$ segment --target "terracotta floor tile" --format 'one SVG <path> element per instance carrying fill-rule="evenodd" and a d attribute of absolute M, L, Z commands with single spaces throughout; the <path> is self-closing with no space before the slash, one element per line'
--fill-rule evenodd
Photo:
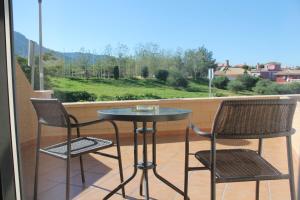
<path fill-rule="evenodd" d="M 83 186 L 81 182 L 80 166 L 78 158 L 72 159 L 71 166 L 71 195 L 73 199 L 80 200 L 100 200 L 120 183 L 118 164 L 117 160 L 94 154 L 83 155 L 86 182 Z M 184 138 L 181 136 L 176 136 L 172 138 L 165 136 L 157 136 L 157 172 L 179 188 L 183 190 L 184 172 Z M 44 200 L 63 200 L 65 196 L 65 171 L 66 162 L 43 154 L 41 158 L 39 178 L 40 182 L 39 187 L 39 199 Z M 217 199 L 221 199 L 225 187 L 224 199 L 229 200 L 249 200 L 255 199 L 255 183 L 251 182 L 245 182 L 242 183 L 217 184 Z M 263 156 L 283 172 L 287 172 L 287 165 L 285 139 L 270 139 L 263 142 Z M 194 171 L 189 173 L 189 195 L 191 199 L 210 199 L 210 176 L 209 171 Z M 35 156 L 34 146 L 30 146 L 22 150 L 22 166 L 24 185 L 24 193 L 28 199 L 32 199 Z M 271 192 L 272 200 L 278 200 L 289 199 L 289 188 L 288 181 L 284 180 L 278 181 L 262 181 L 260 196 L 262 200 L 269 199 L 269 191 Z M 164 184 L 155 177 L 152 171 L 149 171 L 149 186 L 151 199 L 173 200 L 177 200 L 183 199 L 182 196 Z M 122 155 L 124 174 L 125 180 L 133 173 L 133 153 L 132 138 L 122 139 L 121 151 Z M 234 141 L 226 140 L 220 140 L 217 146 L 218 149 L 234 148 L 244 148 L 257 149 L 257 141 L 247 140 Z M 142 171 L 138 171 L 137 176 L 126 187 L 126 199 L 144 199 L 139 193 L 139 184 Z M 190 151 L 191 153 L 201 150 L 208 150 L 210 147 L 210 141 L 199 137 L 192 137 L 190 144 Z M 202 166 L 191 154 L 190 159 L 190 166 Z M 152 145 L 148 144 L 148 158 L 152 161 Z M 119 190 L 118 194 L 115 195 L 110 199 L 115 200 L 123 199 Z M 116 148 L 111 148 L 104 151 L 116 155 Z M 139 144 L 139 160 L 142 160 L 142 146 Z M 297 169 L 298 161 L 299 160 L 295 159 L 295 169 Z M 298 178 L 298 172 L 295 170 L 295 177 Z M 139 140 L 141 145 L 141 136 Z M 150 143 L 151 139 L 147 138 Z"/>

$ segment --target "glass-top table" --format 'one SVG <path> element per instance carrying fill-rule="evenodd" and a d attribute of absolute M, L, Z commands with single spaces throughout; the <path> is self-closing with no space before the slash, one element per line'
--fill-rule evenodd
<path fill-rule="evenodd" d="M 184 196 L 184 192 L 170 182 L 164 178 L 158 173 L 156 169 L 157 165 L 156 158 L 156 133 L 157 131 L 156 126 L 157 122 L 161 122 L 183 120 L 188 118 L 191 113 L 191 110 L 180 109 L 174 108 L 159 108 L 154 110 L 146 111 L 139 111 L 134 108 L 114 108 L 116 109 L 99 110 L 98 112 L 99 118 L 104 120 L 123 121 L 133 122 L 134 144 L 134 172 L 128 179 L 124 181 L 107 195 L 103 199 L 108 199 L 109 198 L 133 179 L 136 176 L 138 168 L 143 171 L 141 180 L 140 185 L 140 196 L 144 193 L 145 199 L 149 199 L 149 191 L 148 170 L 153 169 L 154 174 L 157 178 L 180 194 Z M 143 138 L 143 158 L 141 162 L 138 162 L 138 149 L 137 134 L 142 134 Z M 147 149 L 147 134 L 152 134 L 152 162 L 148 162 Z M 147 128 L 147 123 L 152 123 L 152 128 Z M 138 122 L 142 122 L 142 127 L 138 128 Z"/>

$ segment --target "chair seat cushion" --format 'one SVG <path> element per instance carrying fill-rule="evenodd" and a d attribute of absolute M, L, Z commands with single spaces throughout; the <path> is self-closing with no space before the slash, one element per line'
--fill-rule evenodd
<path fill-rule="evenodd" d="M 216 150 L 216 181 L 219 182 L 251 181 L 260 180 L 265 180 L 280 179 L 287 178 L 287 175 L 284 175 L 274 167 L 270 163 L 260 156 L 255 151 L 246 149 L 231 149 L 227 150 Z M 200 151 L 195 154 L 196 158 L 206 167 L 210 170 L 210 151 Z"/>
<path fill-rule="evenodd" d="M 74 157 L 79 156 L 82 154 L 93 152 L 106 148 L 113 146 L 113 142 L 108 140 L 101 139 L 90 137 L 78 137 L 80 138 L 72 139 L 71 142 L 71 157 Z M 57 157 L 65 159 L 67 158 L 67 143 L 66 141 L 61 143 L 46 147 L 47 148 L 40 149 L 41 152 Z"/>

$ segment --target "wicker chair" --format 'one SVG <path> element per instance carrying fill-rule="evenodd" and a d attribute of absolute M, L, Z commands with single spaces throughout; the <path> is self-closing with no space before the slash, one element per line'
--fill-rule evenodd
<path fill-rule="evenodd" d="M 40 152 L 61 159 L 66 160 L 67 164 L 66 171 L 66 199 L 68 200 L 70 197 L 70 159 L 75 157 L 79 157 L 81 172 L 82 183 L 85 184 L 85 179 L 83 166 L 82 155 L 89 153 L 93 153 L 112 158 L 118 160 L 119 167 L 120 177 L 121 182 L 123 182 L 123 175 L 121 158 L 118 129 L 116 125 L 113 121 L 98 120 L 81 123 L 72 115 L 68 114 L 61 102 L 56 99 L 36 99 L 32 98 L 31 101 L 36 111 L 38 119 L 37 141 L 36 154 L 35 179 L 34 186 L 34 200 L 37 200 L 38 182 L 39 162 Z M 108 122 L 112 124 L 115 130 L 117 154 L 117 156 L 100 152 L 98 151 L 100 150 L 114 146 L 114 144 L 112 141 L 90 137 L 80 137 L 80 128 L 86 126 L 103 122 Z M 61 143 L 42 148 L 41 147 L 41 139 L 42 125 L 56 127 L 62 127 L 67 129 L 67 140 Z M 72 137 L 72 129 L 75 128 L 77 133 L 76 138 Z M 122 194 L 125 198 L 125 191 L 122 187 Z"/>
<path fill-rule="evenodd" d="M 188 199 L 188 172 L 195 170 L 210 170 L 211 176 L 211 199 L 216 200 L 216 183 L 235 182 L 252 181 L 256 181 L 256 200 L 259 200 L 259 180 L 268 180 L 289 179 L 291 200 L 295 200 L 295 192 L 291 142 L 291 136 L 295 131 L 292 127 L 293 117 L 296 105 L 296 101 L 289 99 L 266 99 L 264 100 L 227 100 L 222 102 L 216 115 L 211 133 L 205 133 L 195 126 L 188 127 L 186 133 L 185 164 L 185 199 Z M 261 156 L 262 150 L 262 140 L 265 138 L 273 138 L 276 137 L 286 137 L 288 164 L 288 174 L 284 174 L 279 171 Z M 258 151 L 242 149 L 216 150 L 216 139 L 258 139 Z M 207 151 L 199 151 L 194 154 L 189 154 L 189 128 L 190 128 L 198 135 L 206 137 L 211 140 L 211 150 Z M 189 155 L 194 155 L 202 163 L 203 167 L 189 167 Z"/>

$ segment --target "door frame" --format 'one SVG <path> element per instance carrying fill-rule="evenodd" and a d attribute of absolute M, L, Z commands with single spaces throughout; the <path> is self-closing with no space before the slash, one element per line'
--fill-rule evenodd
<path fill-rule="evenodd" d="M 12 0 L 0 0 L 0 114 L 0 166 L 1 188 L 2 193 L 0 199 L 5 200 L 22 200 L 21 185 L 21 180 L 19 162 L 20 161 L 18 145 L 16 113 L 15 92 L 15 72 L 13 42 L 13 35 Z"/>

